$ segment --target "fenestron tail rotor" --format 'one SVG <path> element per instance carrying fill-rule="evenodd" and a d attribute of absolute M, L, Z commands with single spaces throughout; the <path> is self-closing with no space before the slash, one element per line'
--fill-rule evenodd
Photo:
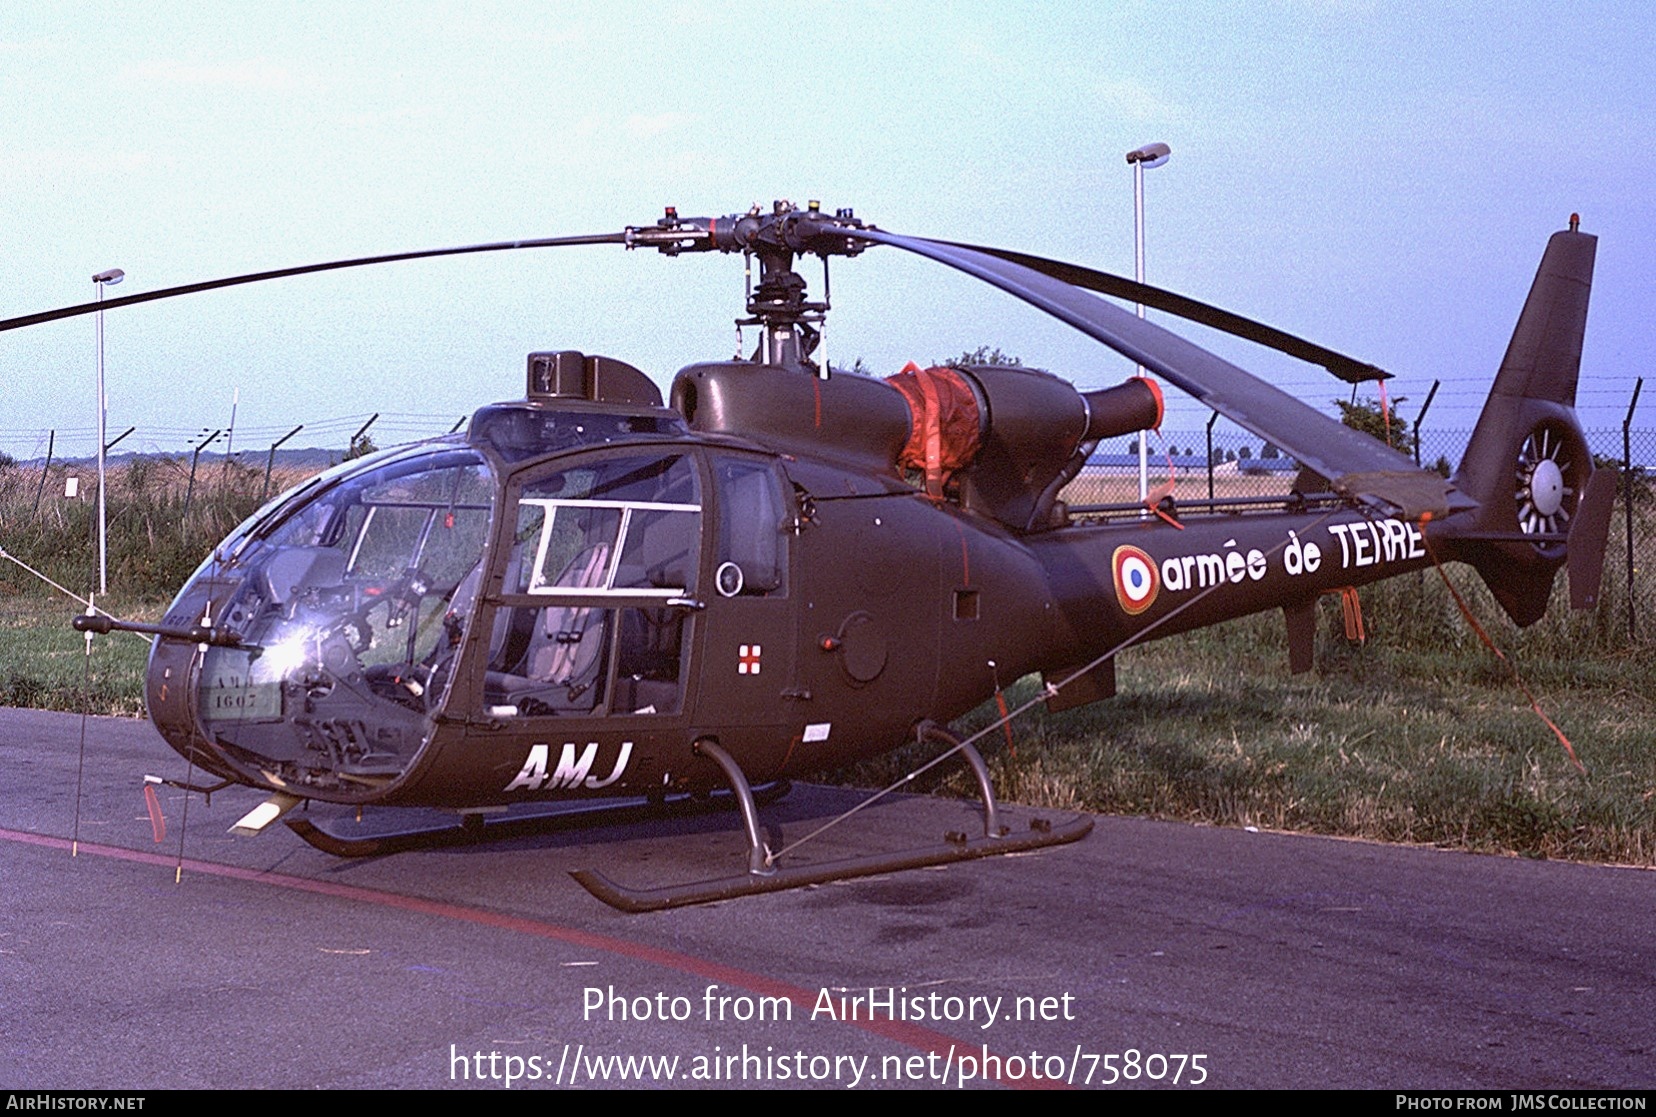
<path fill-rule="evenodd" d="M 1520 530 L 1530 535 L 1567 533 L 1580 496 L 1581 450 L 1574 446 L 1573 433 L 1559 424 L 1543 423 L 1534 428 L 1522 442 L 1517 455 L 1515 475 L 1515 501 Z"/>

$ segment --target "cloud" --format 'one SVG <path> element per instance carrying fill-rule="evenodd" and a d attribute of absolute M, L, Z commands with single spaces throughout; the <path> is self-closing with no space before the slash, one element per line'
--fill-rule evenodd
<path fill-rule="evenodd" d="M 1183 116 L 1182 107 L 1148 86 L 1132 78 L 1103 78 L 1092 82 L 1093 103 L 1105 108 L 1112 114 L 1136 123 L 1165 123 Z"/>
<path fill-rule="evenodd" d="M 622 122 L 621 129 L 627 136 L 637 139 L 653 138 L 667 132 L 677 130 L 693 122 L 695 118 L 693 114 L 680 111 L 669 110 L 661 113 L 648 115 L 635 113 L 630 115 Z"/>
<path fill-rule="evenodd" d="M 63 148 L 15 150 L 7 153 L 6 159 L 0 162 L 0 181 L 21 183 L 26 182 L 61 181 L 67 178 L 106 178 L 111 175 L 133 175 L 148 170 L 154 163 L 154 157 L 146 151 L 123 150 L 101 150 L 93 151 Z"/>
<path fill-rule="evenodd" d="M 126 81 L 199 88 L 224 88 L 248 90 L 283 91 L 295 88 L 299 84 L 293 73 L 285 67 L 259 59 L 219 64 L 194 64 L 162 59 L 131 64 L 122 68 L 121 79 Z"/>

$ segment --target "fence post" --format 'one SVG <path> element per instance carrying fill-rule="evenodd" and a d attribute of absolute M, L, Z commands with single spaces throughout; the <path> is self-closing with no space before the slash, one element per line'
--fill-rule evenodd
<path fill-rule="evenodd" d="M 267 456 L 267 465 L 264 476 L 264 483 L 261 495 L 261 503 L 267 498 L 275 452 L 281 445 L 293 437 L 303 429 L 302 423 L 272 445 Z"/>
<path fill-rule="evenodd" d="M 1214 411 L 1206 425 L 1207 490 L 1209 500 L 1211 501 L 1215 498 L 1213 444 L 1213 426 L 1219 415 L 1218 411 Z"/>
<path fill-rule="evenodd" d="M 34 512 L 37 516 L 52 461 L 55 444 L 55 429 L 50 429 L 49 434 L 48 451 L 40 483 L 37 489 L 37 494 L 34 506 Z"/>
<path fill-rule="evenodd" d="M 233 450 L 234 427 L 239 401 L 239 386 L 233 390 L 233 397 L 229 425 L 226 432 L 226 451 L 220 475 L 228 479 L 230 470 Z"/>
<path fill-rule="evenodd" d="M 181 538 L 187 538 L 187 520 L 193 496 L 193 488 L 197 470 L 197 465 L 200 453 L 222 433 L 221 429 L 214 431 L 193 449 L 191 469 L 187 486 L 186 498 L 181 519 Z"/>
<path fill-rule="evenodd" d="M 1422 462 L 1421 451 L 1421 430 L 1422 424 L 1440 384 L 1439 380 L 1435 379 L 1414 422 L 1414 454 L 1417 468 L 1421 467 Z"/>
<path fill-rule="evenodd" d="M 1623 457 L 1624 504 L 1626 533 L 1626 565 L 1628 634 L 1630 642 L 1635 638 L 1634 564 L 1633 471 L 1630 446 L 1630 428 L 1642 385 L 1642 377 L 1638 377 L 1623 425 Z"/>
<path fill-rule="evenodd" d="M 347 448 L 347 458 L 355 448 L 358 440 L 362 438 L 375 421 L 380 417 L 378 413 L 374 413 L 351 438 Z"/>

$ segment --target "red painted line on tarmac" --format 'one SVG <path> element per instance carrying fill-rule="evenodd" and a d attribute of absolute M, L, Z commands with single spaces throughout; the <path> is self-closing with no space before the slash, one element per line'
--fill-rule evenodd
<path fill-rule="evenodd" d="M 185 858 L 182 863 L 186 871 L 346 899 L 515 932 L 623 956 L 772 997 L 783 997 L 809 1012 L 817 1003 L 818 993 L 776 979 L 687 954 L 521 916 L 358 886 Z M 925 1027 L 900 1020 L 839 1021 L 864 1031 L 955 1062 L 963 1056 L 977 1059 L 983 1050 Z M 81 841 L 78 845 L 79 854 L 171 868 L 178 864 L 178 857 Z M 64 851 L 72 849 L 70 839 L 0 828 L 0 840 Z M 1011 1079 L 997 1077 L 1003 1085 L 1026 1089 L 1064 1089 L 1064 1084 L 1050 1080 Z"/>

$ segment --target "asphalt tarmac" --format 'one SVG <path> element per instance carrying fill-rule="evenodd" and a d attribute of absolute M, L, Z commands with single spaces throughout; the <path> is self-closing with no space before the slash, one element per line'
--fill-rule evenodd
<path fill-rule="evenodd" d="M 457 1087 L 524 1090 L 597 1086 L 1038 1087 L 1493 1089 L 1651 1089 L 1656 1072 L 1656 873 L 1106 817 L 1078 845 L 646 915 L 624 915 L 597 902 L 567 872 L 592 867 L 628 884 L 653 885 L 739 872 L 745 863 L 737 820 L 726 816 L 610 827 L 342 862 L 309 847 L 280 825 L 249 840 L 225 832 L 261 795 L 236 788 L 203 800 L 163 790 L 167 837 L 157 844 L 143 800 L 142 775 L 185 776 L 184 765 L 144 721 L 89 718 L 72 715 L 0 709 L 0 1086 L 13 1089 Z M 975 819 L 967 804 L 908 797 L 878 804 L 817 847 L 821 854 L 929 844 Z M 802 786 L 762 814 L 790 840 L 854 802 L 853 792 Z M 1037 812 L 1008 808 L 1015 827 Z"/>

